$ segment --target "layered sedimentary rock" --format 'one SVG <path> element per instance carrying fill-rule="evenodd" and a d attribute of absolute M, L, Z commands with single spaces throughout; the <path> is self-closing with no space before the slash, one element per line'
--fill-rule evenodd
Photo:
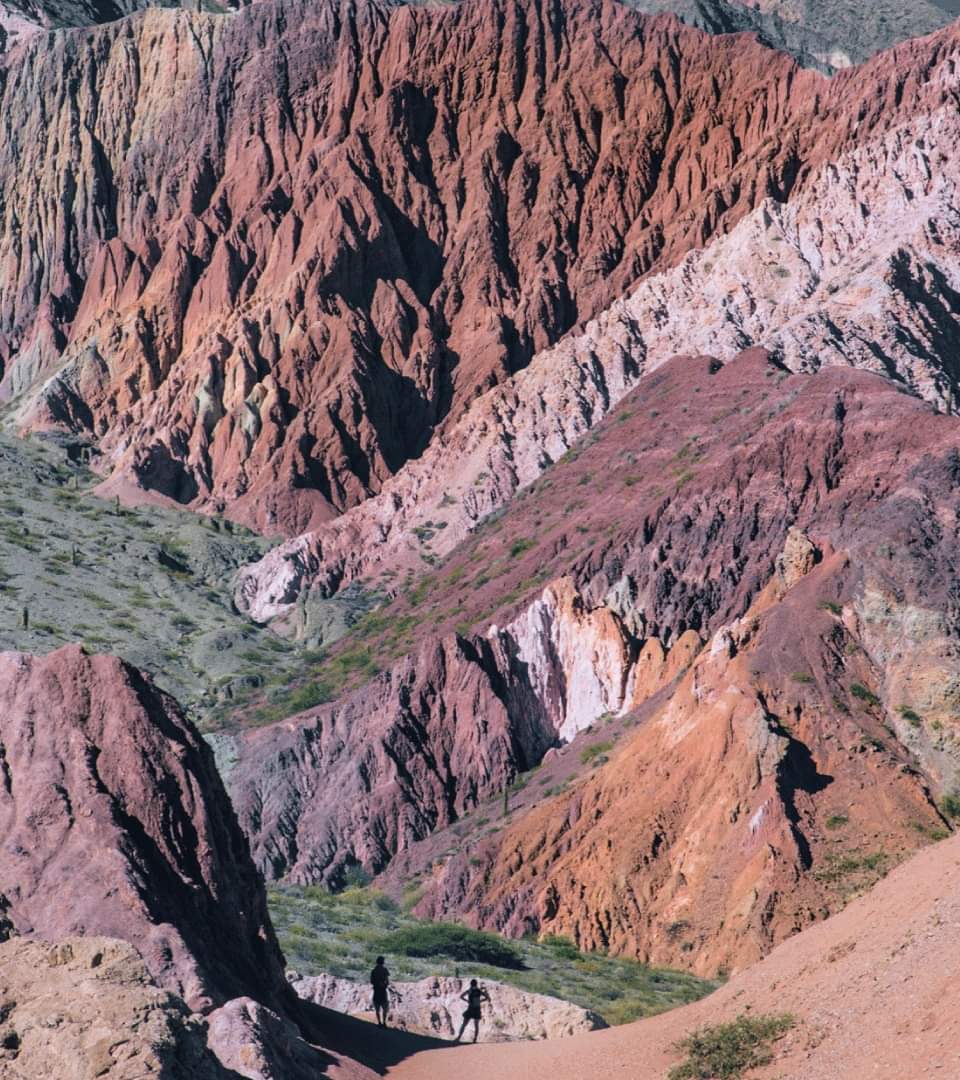
<path fill-rule="evenodd" d="M 366 641 L 377 655 L 389 655 L 390 625 L 412 626 L 410 656 L 336 703 L 233 740 L 228 785 L 259 864 L 269 875 L 338 882 L 353 861 L 379 872 L 401 854 L 406 879 L 430 869 L 423 913 L 460 913 L 509 932 L 566 932 L 582 943 L 709 971 L 745 963 L 844 898 L 844 891 L 946 827 L 933 798 L 953 785 L 958 763 L 954 712 L 960 645 L 953 632 L 958 422 L 876 375 L 842 367 L 796 376 L 757 349 L 724 366 L 705 358 L 676 359 L 641 382 L 577 452 L 553 468 L 494 523 L 466 541 L 433 575 L 382 613 L 383 638 Z M 551 771 L 510 802 L 517 823 L 490 837 L 483 803 L 554 745 L 613 717 L 633 717 L 609 763 L 587 778 L 594 752 L 560 778 L 570 794 L 546 796 Z M 835 874 L 837 859 L 852 859 L 849 881 Z M 444 845 L 417 844 L 446 825 Z"/>
<path fill-rule="evenodd" d="M 874 686 L 878 670 L 844 620 L 854 622 L 854 604 L 837 616 L 822 608 L 824 596 L 842 595 L 856 585 L 847 556 L 834 555 L 777 603 L 771 587 L 743 619 L 720 629 L 664 706 L 641 714 L 638 733 L 628 736 L 593 777 L 573 784 L 563 796 L 548 799 L 467 856 L 454 856 L 436 877 L 422 912 L 459 910 L 466 918 L 512 932 L 565 933 L 585 947 L 625 951 L 657 964 L 687 964 L 700 973 L 737 970 L 753 962 L 774 944 L 841 906 L 850 893 L 866 887 L 927 835 L 943 834 L 943 821 L 917 768 L 921 739 L 896 739 L 882 706 L 868 707 L 850 688 Z"/>
<path fill-rule="evenodd" d="M 287 542 L 240 576 L 237 602 L 257 620 L 280 620 L 294 633 L 323 637 L 322 601 L 357 579 L 391 588 L 379 575 L 449 554 L 483 518 L 506 503 L 581 439 L 641 378 L 680 351 L 702 351 L 726 361 L 750 344 L 764 345 L 793 370 L 806 371 L 832 365 L 852 365 L 883 373 L 945 410 L 955 409 L 957 391 L 953 357 L 960 349 L 960 222 L 958 215 L 960 121 L 955 104 L 948 104 L 865 142 L 810 176 L 805 191 L 785 205 L 769 199 L 724 237 L 687 256 L 677 268 L 652 276 L 586 327 L 535 358 L 527 370 L 473 402 L 460 421 L 372 499 L 319 530 Z M 953 85 L 952 62 L 945 61 L 933 78 L 945 86 Z"/>
<path fill-rule="evenodd" d="M 284 978 L 282 958 L 266 911 L 265 894 L 206 744 L 172 700 L 123 662 L 109 657 L 86 655 L 75 645 L 40 658 L 12 652 L 0 655 L 0 885 L 5 898 L 6 917 L 16 932 L 56 942 L 79 934 L 119 937 L 136 945 L 157 985 L 182 997 L 193 1011 L 203 1011 L 245 994 L 279 1008 L 292 1001 Z"/>
<path fill-rule="evenodd" d="M 481 1042 L 563 1038 L 608 1026 L 601 1017 L 587 1009 L 545 995 L 526 992 L 504 983 L 484 981 L 492 1000 L 485 1008 Z M 411 982 L 393 982 L 398 997 L 391 999 L 390 1024 L 395 1027 L 451 1039 L 459 1033 L 465 1008 L 461 995 L 469 986 L 469 980 L 446 977 L 434 977 Z M 292 985 L 300 997 L 341 1013 L 373 1017 L 370 986 L 325 974 L 295 979 Z"/>
<path fill-rule="evenodd" d="M 437 427 L 456 419 L 473 396 L 522 368 L 532 356 L 654 269 L 670 265 L 771 197 L 781 200 L 803 187 L 806 173 L 850 144 L 950 96 L 934 76 L 956 49 L 955 33 L 886 56 L 857 77 L 826 81 L 746 38 L 709 37 L 663 16 L 650 20 L 609 0 L 503 0 L 438 6 L 326 3 L 314 7 L 260 4 L 226 19 L 154 10 L 107 27 L 28 42 L 4 60 L 0 336 L 1 391 L 29 427 L 62 426 L 98 442 L 121 495 L 140 488 L 276 530 L 298 531 L 362 500 L 427 445 Z"/>
<path fill-rule="evenodd" d="M 306 882 L 322 880 L 341 885 L 350 866 L 383 867 L 394 852 L 450 822 L 481 800 L 498 793 L 506 778 L 532 766 L 556 739 L 542 708 L 520 670 L 511 670 L 510 657 L 499 653 L 493 642 L 445 638 L 412 654 L 358 693 L 307 718 L 221 738 L 225 778 L 258 867 L 267 877 Z"/>

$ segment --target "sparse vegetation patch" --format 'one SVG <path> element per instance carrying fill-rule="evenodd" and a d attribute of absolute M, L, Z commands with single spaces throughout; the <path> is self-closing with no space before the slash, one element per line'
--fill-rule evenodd
<path fill-rule="evenodd" d="M 687 1054 L 687 1060 L 669 1071 L 669 1080 L 737 1080 L 749 1070 L 769 1064 L 774 1058 L 774 1043 L 795 1026 L 797 1020 L 790 1014 L 751 1016 L 745 1014 L 738 1017 L 735 1021 L 701 1028 L 676 1044 L 676 1050 Z"/>
<path fill-rule="evenodd" d="M 612 740 L 606 740 L 583 748 L 580 754 L 581 763 L 585 765 L 597 762 L 601 757 L 605 757 L 613 748 L 615 744 Z"/>
<path fill-rule="evenodd" d="M 318 886 L 272 886 L 268 892 L 270 911 L 289 965 L 304 975 L 326 971 L 339 977 L 366 981 L 372 956 L 379 950 L 385 954 L 394 980 L 413 980 L 436 975 L 456 975 L 498 980 L 527 991 L 552 996 L 594 1010 L 612 1024 L 623 1023 L 694 1001 L 713 990 L 717 984 L 685 973 L 648 967 L 633 960 L 580 951 L 569 938 L 554 935 L 510 941 L 493 934 L 481 934 L 479 948 L 485 954 L 490 940 L 514 952 L 520 966 L 504 967 L 481 961 L 455 959 L 446 952 L 451 939 L 433 928 L 438 925 L 412 916 L 408 911 L 422 897 L 423 886 L 412 880 L 400 904 L 373 888 L 351 888 L 335 895 Z M 422 957 L 405 951 L 412 943 L 413 951 L 430 953 Z"/>

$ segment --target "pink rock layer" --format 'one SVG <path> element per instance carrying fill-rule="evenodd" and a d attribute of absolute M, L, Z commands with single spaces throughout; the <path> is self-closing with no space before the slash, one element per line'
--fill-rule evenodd
<path fill-rule="evenodd" d="M 114 657 L 88 656 L 77 646 L 67 646 L 41 659 L 17 653 L 0 654 L 0 888 L 13 931 L 54 941 L 82 934 L 122 938 L 139 949 L 156 984 L 181 996 L 193 1011 L 205 1011 L 244 994 L 281 1009 L 293 1001 L 284 977 L 283 962 L 267 913 L 264 890 L 205 742 L 172 701 L 135 670 Z"/>
<path fill-rule="evenodd" d="M 23 425 L 65 427 L 100 443 L 105 473 L 197 508 L 223 511 L 260 528 L 294 534 L 374 494 L 474 398 L 651 272 L 728 229 L 767 198 L 788 199 L 814 169 L 854 143 L 950 96 L 930 75 L 958 45 L 955 29 L 884 55 L 853 75 L 827 81 L 745 37 L 709 37 L 666 16 L 649 19 L 610 0 L 470 0 L 454 5 L 385 5 L 327 0 L 316 6 L 258 4 L 228 19 L 154 10 L 107 27 L 31 39 L 3 57 L 0 154 L 0 358 L 3 399 L 17 399 Z"/>

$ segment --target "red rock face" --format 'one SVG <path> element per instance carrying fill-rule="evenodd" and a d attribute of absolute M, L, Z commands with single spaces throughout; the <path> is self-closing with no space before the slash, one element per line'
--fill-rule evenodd
<path fill-rule="evenodd" d="M 872 374 L 842 368 L 792 376 L 756 349 L 723 367 L 705 358 L 679 358 L 644 380 L 585 444 L 458 550 L 413 593 L 378 614 L 383 630 L 363 642 L 377 656 L 389 655 L 411 623 L 411 655 L 369 684 L 305 717 L 238 736 L 228 786 L 264 872 L 336 882 L 354 860 L 383 875 L 389 889 L 429 871 L 424 914 L 462 916 L 515 933 L 539 930 L 569 934 L 581 943 L 710 972 L 747 963 L 869 879 L 870 869 L 834 872 L 880 852 L 891 863 L 946 827 L 933 800 L 955 777 L 955 679 L 960 653 L 952 615 L 959 491 L 955 458 L 958 423 Z M 582 740 L 548 760 L 511 799 L 507 827 L 491 838 L 488 819 L 502 815 L 497 794 L 551 742 L 609 723 L 613 744 L 599 769 L 579 760 Z"/>
<path fill-rule="evenodd" d="M 0 357 L 5 398 L 22 398 L 19 418 L 30 427 L 67 426 L 101 442 L 104 470 L 198 508 L 218 508 L 262 528 L 299 532 L 374 493 L 479 391 L 499 381 L 642 276 L 734 224 L 764 197 L 786 198 L 812 165 L 946 90 L 926 77 L 956 44 L 954 34 L 885 58 L 856 78 L 826 82 L 744 38 L 710 38 L 664 17 L 649 20 L 609 0 L 468 0 L 460 5 L 394 8 L 329 1 L 302 9 L 260 4 L 226 21 L 154 11 L 108 27 L 25 43 L 4 59 L 0 166 L 5 220 L 0 258 Z"/>
<path fill-rule="evenodd" d="M 433 878 L 421 914 L 458 914 L 472 922 L 512 933 L 556 933 L 570 937 L 583 947 L 625 953 L 654 964 L 689 966 L 702 974 L 743 969 L 787 937 L 843 906 L 846 900 L 923 843 L 923 834 L 944 835 L 943 821 L 916 766 L 915 748 L 900 744 L 885 724 L 882 708 L 865 708 L 849 687 L 874 685 L 877 673 L 857 640 L 830 612 L 819 609 L 823 596 L 849 593 L 855 574 L 844 556 L 832 556 L 778 599 L 775 581 L 743 619 L 719 631 L 665 703 L 641 711 L 636 735 L 628 729 L 593 775 L 573 781 L 563 796 L 543 799 L 497 836 L 454 856 Z"/>
<path fill-rule="evenodd" d="M 15 931 L 56 941 L 77 934 L 122 938 L 136 945 L 157 984 L 183 997 L 192 1009 L 203 1011 L 245 994 L 276 1008 L 292 1001 L 284 979 L 283 963 L 266 910 L 264 891 L 204 741 L 169 699 L 118 659 L 86 655 L 77 647 L 67 647 L 41 659 L 17 653 L 0 654 L 0 889 L 7 899 L 6 915 Z"/>
<path fill-rule="evenodd" d="M 533 765 L 556 739 L 542 708 L 519 671 L 511 671 L 510 658 L 485 641 L 446 640 L 427 646 L 342 704 L 322 709 L 305 721 L 286 723 L 251 732 L 234 745 L 225 773 L 241 824 L 250 837 L 255 861 L 267 877 L 342 885 L 345 869 L 357 865 L 378 869 L 386 865 L 394 853 L 455 820 L 482 799 L 497 794 L 507 778 Z"/>

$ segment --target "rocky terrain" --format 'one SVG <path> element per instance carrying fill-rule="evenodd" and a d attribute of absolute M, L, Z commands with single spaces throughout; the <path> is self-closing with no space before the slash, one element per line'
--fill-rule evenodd
<path fill-rule="evenodd" d="M 767 1067 L 745 1073 L 753 1080 L 862 1080 L 948 1076 L 960 1069 L 960 1030 L 956 1014 L 957 936 L 949 931 L 960 917 L 960 839 L 954 838 L 920 853 L 840 914 L 797 935 L 703 1001 L 639 1023 L 558 1042 L 443 1050 L 408 1059 L 386 1074 L 398 1080 L 474 1080 L 502 1074 L 523 1076 L 533 1080 L 579 1080 L 587 1070 L 596 1075 L 621 1073 L 640 1080 L 661 1080 L 684 1059 L 674 1043 L 698 1029 L 746 1016 L 793 1015 L 795 1027 L 773 1047 L 774 1059 Z"/>
<path fill-rule="evenodd" d="M 514 932 L 566 932 L 579 942 L 707 972 L 744 964 L 784 936 L 843 903 L 850 890 L 948 827 L 935 801 L 956 784 L 955 639 L 952 620 L 956 503 L 953 457 L 958 423 L 874 374 L 835 368 L 794 376 L 756 350 L 723 367 L 706 359 L 674 360 L 642 383 L 584 445 L 461 548 L 418 589 L 398 597 L 351 647 L 384 658 L 395 648 L 407 654 L 372 681 L 303 717 L 236 737 L 225 776 L 258 864 L 268 876 L 337 882 L 354 862 L 376 873 L 402 852 L 407 877 L 432 862 L 420 911 L 463 915 Z M 576 767 L 579 744 L 546 762 L 509 804 L 518 821 L 486 828 L 499 791 L 540 762 L 549 748 L 613 717 L 624 718 L 592 742 L 617 739 Z M 445 825 L 444 858 L 430 844 L 417 867 L 416 844 Z M 650 775 L 648 807 L 636 786 L 637 775 Z"/>
<path fill-rule="evenodd" d="M 707 36 L 663 16 L 650 20 L 610 0 L 568 0 L 555 21 L 544 17 L 541 0 L 502 0 L 494 20 L 486 3 L 390 7 L 364 2 L 342 18 L 335 2 L 306 10 L 260 4 L 224 19 L 155 10 L 79 34 L 29 42 L 4 60 L 3 227 L 0 345 L 3 393 L 19 426 L 66 428 L 97 444 L 96 468 L 112 476 L 106 490 L 130 498 L 145 489 L 273 531 L 298 532 L 364 500 L 425 447 L 479 393 L 502 380 L 643 277 L 728 229 L 768 197 L 782 200 L 803 189 L 806 174 L 852 145 L 945 99 L 935 73 L 956 48 L 955 32 L 882 59 L 862 77 L 824 80 L 746 38 Z M 44 118 L 17 113 L 36 88 L 45 101 Z M 176 96 L 166 80 L 171 55 L 178 56 Z"/>
<path fill-rule="evenodd" d="M 506 1042 L 518 1040 L 562 1038 L 608 1026 L 597 1015 L 564 1001 L 522 991 L 506 984 L 483 981 L 492 999 L 485 1011 L 485 1022 L 480 1041 Z M 391 1001 L 390 1024 L 404 1029 L 452 1040 L 459 1032 L 465 1007 L 459 996 L 469 987 L 469 980 L 435 977 L 413 982 L 394 981 L 392 985 L 398 996 Z M 374 1020 L 369 985 L 327 975 L 297 978 L 292 984 L 298 996 L 339 1012 Z M 467 1037 L 472 1038 L 472 1028 Z"/>
<path fill-rule="evenodd" d="M 378 1070 L 417 1041 L 364 1046 L 363 1030 L 297 998 L 286 980 L 282 958 L 266 908 L 264 891 L 204 740 L 171 700 L 139 673 L 113 657 L 87 656 L 76 646 L 42 657 L 0 653 L 0 884 L 0 1072 L 17 1080 L 57 1077 L 235 1078 L 308 1080 L 319 1076 L 357 1080 L 376 1075 L 352 1057 L 366 1057 Z"/>
<path fill-rule="evenodd" d="M 449 554 L 488 514 L 499 509 L 586 435 L 644 375 L 680 352 L 698 350 L 727 361 L 749 345 L 764 345 L 792 370 L 806 371 L 834 365 L 852 365 L 885 374 L 945 410 L 956 405 L 956 377 L 952 359 L 960 345 L 960 234 L 956 210 L 960 127 L 955 104 L 945 104 L 849 151 L 810 176 L 805 191 L 785 205 L 770 199 L 724 237 L 689 255 L 675 269 L 653 276 L 586 327 L 540 355 L 512 380 L 475 400 L 462 418 L 376 496 L 323 528 L 279 546 L 258 565 L 242 570 L 237 602 L 254 617 L 311 640 L 329 640 L 338 591 L 362 582 L 372 594 L 397 588 L 395 577 Z M 946 56 L 934 80 L 949 86 L 953 61 Z"/>
<path fill-rule="evenodd" d="M 86 27 L 118 20 L 137 11 L 152 7 L 189 9 L 193 11 L 222 14 L 243 6 L 243 0 L 0 0 L 0 55 L 6 49 L 11 50 L 26 40 L 50 30 L 74 27 Z"/>
<path fill-rule="evenodd" d="M 6 915 L 15 931 L 56 941 L 83 933 L 134 941 L 157 983 L 182 997 L 194 1011 L 203 1011 L 254 989 L 265 1004 L 277 1006 L 289 1000 L 280 954 L 267 915 L 264 895 L 205 742 L 181 716 L 176 705 L 133 669 L 112 657 L 88 656 L 73 645 L 38 659 L 21 653 L 0 653 L 0 733 L 3 769 L 0 790 L 0 872 Z"/>
<path fill-rule="evenodd" d="M 224 1068 L 208 1048 L 203 1021 L 172 994 L 155 986 L 134 946 L 118 940 L 86 936 L 66 939 L 56 944 L 16 937 L 0 945 L 0 1072 L 8 1080 L 36 1080 L 40 1077 L 55 1077 L 59 1080 L 83 1080 L 104 1075 L 113 1080 L 137 1080 L 144 1077 L 194 1077 L 198 1080 L 227 1080 L 239 1075 Z"/>
<path fill-rule="evenodd" d="M 713 33 L 755 32 L 766 45 L 793 54 L 801 63 L 830 72 L 860 62 L 900 41 L 932 32 L 960 13 L 957 0 L 902 0 L 868 4 L 861 0 L 846 0 L 840 5 L 819 0 L 775 0 L 762 4 L 745 0 L 626 0 L 630 5 L 647 14 L 673 13 L 689 24 Z M 179 7 L 221 15 L 246 5 L 232 0 L 200 0 L 196 3 L 161 0 L 146 3 L 133 0 L 6 0 L 0 4 L 0 49 L 11 48 L 25 38 L 52 27 L 87 26 L 112 21 L 145 7 Z M 422 3 L 430 0 L 393 0 L 398 4 L 407 2 Z"/>
<path fill-rule="evenodd" d="M 852 1016 L 893 995 L 876 957 L 895 957 L 898 985 L 946 970 L 950 950 L 935 956 L 956 860 L 950 836 L 960 815 L 959 419 L 960 291 L 960 31 L 942 2 L 820 4 L 819 0 L 459 0 L 455 3 L 269 0 L 229 12 L 79 5 L 0 7 L 0 621 L 0 783 L 0 1072 L 282 1078 L 444 1075 L 444 1056 L 403 1060 L 454 1033 L 461 970 L 414 968 L 430 933 L 463 935 L 507 956 L 486 1037 L 564 1038 L 571 1055 L 521 1051 L 531 1076 L 605 1065 L 669 1069 L 679 1034 L 742 1010 L 797 1013 L 775 1047 L 777 1076 L 855 1075 L 825 991 L 850 999 Z M 372 1036 L 354 967 L 393 945 L 404 983 L 398 1030 Z M 954 1033 L 937 1013 L 940 986 L 889 1009 L 919 1060 L 950 1070 Z M 695 997 L 732 972 L 736 978 L 709 1001 L 653 1027 L 584 1044 L 578 1032 L 603 1022 L 587 996 L 607 976 L 612 1024 Z M 267 906 L 266 877 L 287 947 L 332 962 L 290 982 Z M 371 913 L 333 930 L 321 909 L 330 889 Z M 535 997 L 569 960 L 569 1001 Z M 876 1057 L 891 1078 L 906 1059 L 884 1033 Z M 498 1075 L 497 1048 L 480 1048 L 462 1067 Z M 886 901 L 910 929 L 902 941 L 871 905 Z M 917 868 L 916 908 L 905 912 L 903 860 Z M 870 935 L 854 933 L 847 910 L 878 920 Z M 930 30 L 852 69 L 882 45 Z"/>
<path fill-rule="evenodd" d="M 869 4 L 855 0 L 695 0 L 629 0 L 632 6 L 649 13 L 672 12 L 688 23 L 714 33 L 752 32 L 771 47 L 793 54 L 803 63 L 829 72 L 839 70 L 864 61 L 874 54 L 907 39 L 934 32 L 960 13 L 960 7 L 952 0 L 884 0 Z"/>

